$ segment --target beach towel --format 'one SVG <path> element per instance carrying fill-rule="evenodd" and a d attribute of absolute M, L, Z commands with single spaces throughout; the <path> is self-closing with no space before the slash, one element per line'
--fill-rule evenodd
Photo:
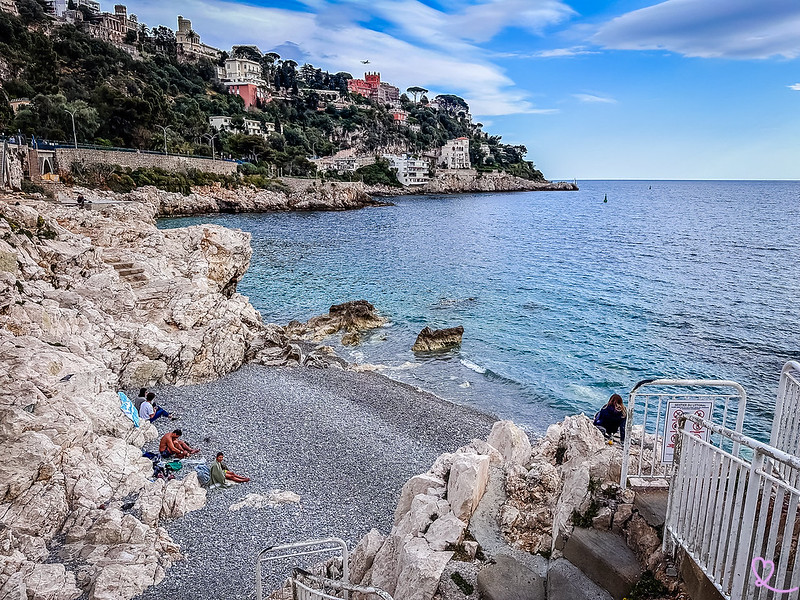
<path fill-rule="evenodd" d="M 136 427 L 139 427 L 140 423 L 139 415 L 134 406 L 132 401 L 122 392 L 117 392 L 120 398 L 121 406 L 122 411 L 131 419 Z"/>

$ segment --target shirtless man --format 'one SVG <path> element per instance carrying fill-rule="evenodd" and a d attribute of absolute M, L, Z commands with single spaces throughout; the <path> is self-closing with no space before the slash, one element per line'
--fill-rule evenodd
<path fill-rule="evenodd" d="M 176 458 L 181 459 L 200 452 L 200 448 L 194 449 L 187 443 L 180 439 L 182 432 L 179 428 L 172 432 L 168 432 L 161 438 L 159 446 L 159 452 L 163 458 Z"/>

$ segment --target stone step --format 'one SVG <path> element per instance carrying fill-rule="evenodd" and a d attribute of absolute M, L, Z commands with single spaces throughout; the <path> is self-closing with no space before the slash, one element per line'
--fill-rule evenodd
<path fill-rule="evenodd" d="M 622 600 L 641 576 L 643 571 L 632 550 L 627 545 L 622 537 L 609 531 L 603 531 L 592 529 L 584 529 L 576 527 L 565 545 L 563 552 L 564 557 L 578 568 L 600 587 L 608 591 L 614 600 Z"/>
<path fill-rule="evenodd" d="M 634 501 L 634 507 L 650 526 L 658 529 L 664 527 L 667 507 L 668 494 L 668 490 L 659 488 L 655 489 L 637 490 Z"/>
<path fill-rule="evenodd" d="M 591 580 L 579 569 L 568 560 L 564 558 L 559 558 L 550 563 L 547 576 L 547 600 L 613 600 L 611 595 Z"/>
<path fill-rule="evenodd" d="M 545 580 L 525 565 L 508 555 L 496 555 L 494 564 L 486 566 L 480 570 L 477 576 L 478 589 L 483 600 L 545 600 L 546 596 L 545 585 Z"/>
<path fill-rule="evenodd" d="M 133 262 L 129 261 L 123 261 L 115 260 L 113 261 L 107 261 L 107 263 L 117 270 L 129 269 L 135 266 Z"/>
<path fill-rule="evenodd" d="M 117 269 L 118 274 L 122 277 L 128 278 L 127 277 L 144 273 L 144 269 L 140 267 L 131 267 L 133 268 Z"/>

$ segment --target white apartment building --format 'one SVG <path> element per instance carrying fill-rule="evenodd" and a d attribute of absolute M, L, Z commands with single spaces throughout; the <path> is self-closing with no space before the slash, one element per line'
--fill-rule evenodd
<path fill-rule="evenodd" d="M 465 137 L 461 137 L 447 141 L 440 151 L 438 164 L 447 169 L 468 169 L 471 167 L 469 155 L 469 139 Z"/>
<path fill-rule="evenodd" d="M 275 127 L 273 123 L 268 122 L 263 124 L 259 121 L 248 119 L 244 119 L 243 133 L 250 135 L 261 136 L 267 138 L 269 134 L 275 131 Z M 228 132 L 236 130 L 232 122 L 233 118 L 228 116 L 213 116 L 209 118 L 209 125 L 217 131 L 224 131 Z"/>
<path fill-rule="evenodd" d="M 422 186 L 430 181 L 430 163 L 426 160 L 415 158 L 409 155 L 400 156 L 387 154 L 383 157 L 388 160 L 392 168 L 396 169 L 398 182 L 407 187 Z"/>

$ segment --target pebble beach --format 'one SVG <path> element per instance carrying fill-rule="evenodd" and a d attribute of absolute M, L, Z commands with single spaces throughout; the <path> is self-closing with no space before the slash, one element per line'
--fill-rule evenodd
<path fill-rule="evenodd" d="M 401 487 L 410 476 L 426 471 L 439 454 L 454 450 L 477 437 L 485 439 L 495 418 L 448 402 L 433 395 L 374 373 L 358 373 L 336 369 L 276 368 L 248 365 L 212 383 L 182 387 L 166 387 L 154 389 L 165 408 L 179 415 L 176 420 L 157 420 L 158 434 L 181 427 L 185 441 L 202 449 L 200 456 L 209 464 L 221 450 L 229 468 L 252 479 L 249 483 L 209 491 L 206 506 L 166 525 L 169 535 L 181 546 L 184 558 L 168 570 L 165 580 L 139 596 L 142 600 L 171 599 L 253 598 L 254 560 L 259 551 L 269 546 L 334 536 L 345 539 L 351 549 L 372 527 L 388 534 Z M 300 502 L 261 508 L 229 509 L 252 493 L 267 495 L 276 490 L 298 493 Z M 144 448 L 154 450 L 157 440 Z"/>

